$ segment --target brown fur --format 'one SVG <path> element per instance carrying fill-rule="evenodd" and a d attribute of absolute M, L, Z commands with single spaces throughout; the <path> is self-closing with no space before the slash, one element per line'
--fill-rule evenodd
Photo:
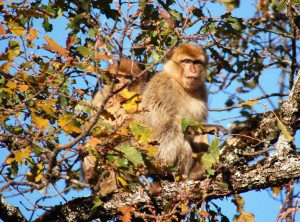
<path fill-rule="evenodd" d="M 105 119 L 108 123 L 114 126 L 116 130 L 122 125 L 129 121 L 129 119 L 132 117 L 124 111 L 121 106 L 121 102 L 125 99 L 117 94 L 108 100 L 106 104 L 105 109 L 106 110 L 114 115 L 114 120 L 109 120 Z M 135 62 L 129 59 L 125 59 L 120 61 L 119 65 L 115 62 L 111 67 L 107 68 L 112 75 L 116 74 L 124 76 L 138 77 L 136 76 L 142 71 Z M 98 176 L 95 167 L 96 159 L 94 155 L 90 153 L 88 156 L 84 157 L 82 162 L 82 166 L 84 174 L 85 181 L 91 184 L 96 184 L 98 181 Z M 101 91 L 97 93 L 91 102 L 93 109 L 91 115 L 95 115 L 95 110 L 101 105 L 104 99 L 109 93 L 109 86 L 105 86 Z M 130 88 L 129 86 L 129 91 L 139 94 L 142 87 L 141 87 L 143 80 L 137 79 L 139 80 L 133 84 Z M 126 83 L 120 80 L 118 87 Z"/>
<path fill-rule="evenodd" d="M 207 57 L 203 49 L 187 43 L 185 43 L 176 48 L 172 54 L 171 59 L 166 62 L 163 71 L 152 78 L 146 86 L 142 96 L 142 107 L 145 111 L 142 119 L 142 123 L 153 130 L 153 137 L 159 142 L 158 153 L 158 159 L 162 164 L 173 165 L 177 166 L 181 175 L 188 177 L 195 163 L 193 159 L 193 147 L 200 144 L 204 145 L 203 149 L 207 149 L 208 139 L 207 135 L 194 138 L 189 138 L 181 131 L 180 118 L 192 119 L 202 123 L 206 123 L 207 109 L 207 93 L 205 87 L 205 78 Z M 180 59 L 184 57 L 203 61 L 199 68 L 198 78 L 195 80 L 196 88 L 185 82 L 185 78 L 182 75 L 182 69 L 180 63 Z M 202 148 L 197 147 L 198 150 Z"/>

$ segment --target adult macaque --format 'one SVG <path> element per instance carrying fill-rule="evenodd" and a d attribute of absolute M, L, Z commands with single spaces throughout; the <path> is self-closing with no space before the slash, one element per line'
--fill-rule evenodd
<path fill-rule="evenodd" d="M 113 64 L 108 70 L 117 80 L 115 87 L 117 89 L 122 86 L 129 82 L 132 78 L 136 77 L 142 71 L 135 62 L 129 59 L 122 59 L 119 64 L 117 63 Z M 114 119 L 110 121 L 109 120 L 105 120 L 117 130 L 117 129 L 131 120 L 132 115 L 126 113 L 122 107 L 122 103 L 127 99 L 122 97 L 122 93 L 118 93 L 112 96 L 108 101 L 105 106 L 105 110 L 114 115 Z M 84 173 L 84 177 L 86 181 L 91 184 L 94 184 L 98 182 L 96 168 L 95 164 L 96 162 L 96 158 L 92 153 L 83 158 L 82 166 Z M 101 91 L 96 94 L 91 103 L 94 108 L 90 115 L 95 115 L 95 111 L 100 106 L 105 98 L 108 94 L 110 90 L 110 86 L 105 86 Z M 129 92 L 140 93 L 143 81 L 140 77 L 136 82 L 131 85 L 127 88 Z"/>
<path fill-rule="evenodd" d="M 202 135 L 190 136 L 181 130 L 181 119 L 184 118 L 193 120 L 202 123 L 206 123 L 207 111 L 207 93 L 205 85 L 205 81 L 207 58 L 205 51 L 201 48 L 184 42 L 183 44 L 174 49 L 170 57 L 163 66 L 163 71 L 155 75 L 149 82 L 143 92 L 142 97 L 142 107 L 145 111 L 141 120 L 144 125 L 152 129 L 154 139 L 158 141 L 158 160 L 164 165 L 177 166 L 180 174 L 183 178 L 196 179 L 200 174 L 192 171 L 199 171 L 199 166 L 195 168 L 196 162 L 193 158 L 193 152 L 199 152 L 207 150 L 208 144 L 208 135 Z"/>

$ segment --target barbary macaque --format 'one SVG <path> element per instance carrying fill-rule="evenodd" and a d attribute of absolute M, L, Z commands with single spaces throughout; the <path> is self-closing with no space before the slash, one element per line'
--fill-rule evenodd
<path fill-rule="evenodd" d="M 115 87 L 117 89 L 129 82 L 133 78 L 137 77 L 138 74 L 142 72 L 137 63 L 129 59 L 122 59 L 118 64 L 117 62 L 108 68 L 109 73 L 115 77 L 117 81 Z M 120 93 L 115 94 L 108 101 L 105 106 L 105 110 L 113 114 L 115 118 L 109 122 L 116 130 L 122 125 L 130 121 L 132 117 L 132 115 L 126 113 L 122 107 L 122 103 L 126 100 Z M 98 182 L 97 178 L 96 167 L 95 169 L 96 157 L 91 153 L 85 157 L 82 162 L 82 166 L 84 174 L 85 181 L 90 184 L 94 184 Z M 110 91 L 110 87 L 105 85 L 102 90 L 96 94 L 91 103 L 93 108 L 91 115 L 95 115 L 95 110 L 97 110 Z M 136 93 L 139 94 L 141 90 L 143 82 L 143 78 L 139 78 L 133 84 L 128 86 L 127 90 L 132 93 Z"/>
<path fill-rule="evenodd" d="M 152 129 L 153 137 L 158 143 L 158 159 L 162 165 L 176 166 L 182 178 L 195 179 L 199 176 L 197 172 L 192 172 L 200 168 L 195 169 L 196 161 L 193 157 L 193 152 L 197 153 L 206 151 L 208 147 L 208 135 L 202 135 L 190 136 L 181 130 L 181 119 L 184 118 L 196 121 L 200 123 L 206 123 L 207 113 L 207 91 L 205 85 L 206 67 L 208 58 L 204 50 L 197 46 L 188 43 L 184 43 L 175 48 L 163 66 L 163 71 L 155 75 L 147 84 L 142 94 L 142 99 L 141 106 L 144 111 L 141 121 L 143 125 Z"/>

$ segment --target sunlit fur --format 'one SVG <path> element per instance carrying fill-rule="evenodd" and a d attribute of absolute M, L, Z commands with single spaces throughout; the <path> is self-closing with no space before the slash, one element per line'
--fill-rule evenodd
<path fill-rule="evenodd" d="M 129 59 L 122 59 L 119 63 L 115 62 L 113 65 L 108 68 L 109 72 L 113 75 L 118 74 L 119 86 L 125 83 L 130 80 L 123 78 L 124 76 L 137 77 L 141 72 L 141 70 L 135 62 Z M 115 119 L 111 121 L 109 120 L 104 120 L 116 129 L 128 121 L 129 114 L 126 113 L 121 107 L 121 103 L 125 99 L 117 94 L 109 99 L 105 106 L 105 109 L 114 115 Z M 84 174 L 85 181 L 91 184 L 96 184 L 98 181 L 98 175 L 96 171 L 96 165 L 95 167 L 96 160 L 95 156 L 91 153 L 85 157 L 82 162 L 82 166 Z M 102 90 L 95 95 L 91 103 L 94 109 L 93 109 L 90 116 L 94 116 L 97 108 L 101 105 L 103 101 L 110 92 L 110 87 L 105 85 Z M 129 91 L 132 92 L 140 93 L 142 82 L 144 80 L 138 79 L 133 85 L 129 87 Z"/>
<path fill-rule="evenodd" d="M 185 43 L 174 49 L 170 59 L 164 65 L 163 71 L 155 75 L 148 83 L 142 95 L 142 107 L 145 111 L 142 120 L 143 124 L 152 129 L 154 138 L 159 142 L 158 153 L 158 159 L 162 164 L 173 165 L 177 166 L 180 172 L 183 176 L 187 177 L 195 163 L 193 159 L 193 146 L 194 140 L 200 145 L 202 141 L 206 146 L 208 141 L 207 136 L 192 139 L 188 139 L 181 129 L 180 121 L 181 117 L 205 123 L 207 114 L 207 93 L 205 87 L 205 80 L 207 56 L 202 48 L 186 43 Z M 194 83 L 187 80 L 182 74 L 183 70 L 180 62 L 182 58 L 189 58 L 195 60 L 201 60 L 202 63 Z"/>

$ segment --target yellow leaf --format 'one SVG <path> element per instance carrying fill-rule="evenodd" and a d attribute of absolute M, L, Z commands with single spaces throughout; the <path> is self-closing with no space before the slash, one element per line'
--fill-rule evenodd
<path fill-rule="evenodd" d="M 46 36 L 44 38 L 47 42 L 49 44 L 49 48 L 48 46 L 44 46 L 44 48 L 53 52 L 57 52 L 59 55 L 64 57 L 67 58 L 69 54 L 69 51 L 66 49 L 60 46 L 53 40 L 50 37 Z"/>
<path fill-rule="evenodd" d="M 47 119 L 45 119 L 35 115 L 36 114 L 32 113 L 32 120 L 40 130 L 41 128 L 42 130 L 50 128 L 49 127 L 49 120 Z"/>
<path fill-rule="evenodd" d="M 10 64 L 12 63 L 8 62 L 4 65 L 3 70 L 3 71 L 8 72 L 10 71 Z"/>
<path fill-rule="evenodd" d="M 35 182 L 39 182 L 43 177 L 43 171 L 39 172 L 37 176 L 35 178 Z"/>
<path fill-rule="evenodd" d="M 138 110 L 139 101 L 137 97 L 134 97 L 134 98 L 128 101 L 121 106 L 124 108 L 124 109 L 126 113 L 131 114 L 136 113 Z"/>
<path fill-rule="evenodd" d="M 248 100 L 250 101 L 240 103 L 240 105 L 245 106 L 255 106 L 253 105 L 258 104 L 258 100 Z"/>
<path fill-rule="evenodd" d="M 6 84 L 6 88 L 7 87 L 10 89 L 16 89 L 17 87 L 17 82 L 9 82 Z"/>
<path fill-rule="evenodd" d="M 76 125 L 76 120 L 71 117 L 63 116 L 65 117 L 61 117 L 58 121 L 58 125 L 62 127 L 66 132 L 71 133 L 75 132 L 77 133 L 81 133 L 82 130 L 77 126 Z"/>
<path fill-rule="evenodd" d="M 7 164 L 11 164 L 12 162 L 17 161 L 18 163 L 22 163 L 24 158 L 28 158 L 30 155 L 30 150 L 31 152 L 30 148 L 24 148 L 22 149 L 21 149 L 15 152 L 13 152 L 14 156 L 15 157 L 11 157 L 7 158 L 6 162 Z"/>
<path fill-rule="evenodd" d="M 15 161 L 15 158 L 12 158 L 10 157 L 6 159 L 6 163 L 10 165 L 11 163 Z"/>
<path fill-rule="evenodd" d="M 121 177 L 117 177 L 117 179 L 121 184 L 123 186 L 127 186 L 128 185 L 126 181 L 122 178 Z"/>
<path fill-rule="evenodd" d="M 145 148 L 143 148 L 147 151 L 147 155 L 155 157 L 157 156 L 157 147 L 155 146 L 149 146 Z"/>
<path fill-rule="evenodd" d="M 54 109 L 49 101 L 45 101 L 45 103 L 39 103 L 37 106 L 42 108 L 48 115 L 53 116 L 55 115 L 55 109 Z"/>
<path fill-rule="evenodd" d="M 281 187 L 274 187 L 272 188 L 273 192 L 273 196 L 276 197 L 277 197 L 280 191 L 281 191 Z"/>
<path fill-rule="evenodd" d="M 15 22 L 11 19 L 10 20 L 7 24 L 7 25 L 11 32 L 13 34 L 21 37 L 22 36 L 26 34 L 26 30 L 17 23 Z"/>
<path fill-rule="evenodd" d="M 94 72 L 95 70 L 93 66 L 89 66 L 85 69 L 90 72 Z"/>
<path fill-rule="evenodd" d="M 131 92 L 126 88 L 122 90 L 119 94 L 119 95 L 125 99 L 129 99 L 133 98 L 136 94 L 135 92 Z"/>
<path fill-rule="evenodd" d="M 254 215 L 243 210 L 241 214 L 239 216 L 237 220 L 237 222 L 254 222 L 255 217 L 254 216 Z"/>
<path fill-rule="evenodd" d="M 19 91 L 22 92 L 24 92 L 28 90 L 29 88 L 29 86 L 27 85 L 20 85 L 19 87 Z"/>
<path fill-rule="evenodd" d="M 30 28 L 29 33 L 28 41 L 31 41 L 35 39 L 36 37 L 37 39 L 38 34 L 38 30 L 36 29 L 31 29 Z"/>
<path fill-rule="evenodd" d="M 94 137 L 91 137 L 88 142 L 88 144 L 94 147 L 101 143 L 102 142 L 98 139 Z"/>
<path fill-rule="evenodd" d="M 287 140 L 289 142 L 291 142 L 293 139 L 293 135 L 292 137 L 288 130 L 286 126 L 282 123 L 278 117 L 276 116 L 278 123 L 278 127 L 281 131 L 284 136 Z"/>

